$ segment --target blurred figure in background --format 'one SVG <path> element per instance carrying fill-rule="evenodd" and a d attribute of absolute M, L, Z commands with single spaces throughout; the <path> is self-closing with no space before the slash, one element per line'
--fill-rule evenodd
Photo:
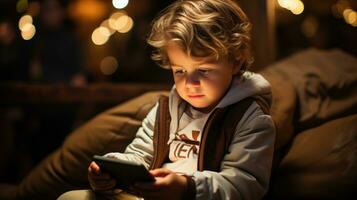
<path fill-rule="evenodd" d="M 20 43 L 17 34 L 15 25 L 10 18 L 5 18 L 0 21 L 0 81 L 7 81 L 20 80 L 25 78 L 26 70 L 20 69 L 20 63 L 19 65 L 20 55 L 19 57 Z"/>
<path fill-rule="evenodd" d="M 40 0 L 40 17 L 39 28 L 33 44 L 34 51 L 32 52 L 29 64 L 29 75 L 31 80 L 48 83 L 69 83 L 76 86 L 82 86 L 86 84 L 86 80 L 84 71 L 82 68 L 80 44 L 75 35 L 70 29 L 66 11 L 67 2 L 58 0 Z"/>
<path fill-rule="evenodd" d="M 29 62 L 29 74 L 30 80 L 41 83 L 65 84 L 69 84 L 73 86 L 85 86 L 87 81 L 82 66 L 82 61 L 80 44 L 71 28 L 73 28 L 71 22 L 67 17 L 67 9 L 68 1 L 62 0 L 40 0 L 40 8 L 38 30 L 33 41 L 30 61 Z M 28 133 L 31 137 L 34 161 L 40 161 L 45 154 L 59 146 L 66 135 L 72 128 L 76 110 L 71 109 L 69 105 L 40 105 L 42 108 L 29 108 L 28 112 L 29 116 L 28 122 L 23 131 Z"/>
<path fill-rule="evenodd" d="M 36 28 L 36 35 L 30 40 L 25 42 L 26 54 L 23 60 L 25 66 L 27 66 L 27 74 L 29 82 L 52 84 L 67 84 L 77 87 L 85 86 L 87 82 L 84 70 L 82 67 L 82 58 L 80 45 L 72 28 L 70 20 L 67 17 L 67 6 L 69 1 L 61 0 L 40 0 L 40 7 L 39 18 L 34 21 Z M 16 140 L 22 148 L 18 153 L 26 153 L 30 159 L 26 160 L 28 166 L 33 166 L 39 162 L 50 152 L 58 147 L 66 136 L 73 128 L 74 122 L 77 115 L 77 111 L 78 105 L 72 104 L 54 104 L 45 100 L 43 103 L 23 107 L 23 117 L 17 131 L 22 136 Z"/>

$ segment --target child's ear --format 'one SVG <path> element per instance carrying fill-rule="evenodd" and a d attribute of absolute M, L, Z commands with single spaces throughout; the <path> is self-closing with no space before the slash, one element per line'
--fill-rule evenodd
<path fill-rule="evenodd" d="M 233 62 L 233 75 L 236 75 L 240 72 L 243 61 L 244 60 L 239 57 L 236 57 Z"/>

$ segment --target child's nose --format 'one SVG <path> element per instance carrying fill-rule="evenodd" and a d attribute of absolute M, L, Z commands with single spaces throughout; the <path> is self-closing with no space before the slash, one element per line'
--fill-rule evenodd
<path fill-rule="evenodd" d="M 198 72 L 194 72 L 189 74 L 188 75 L 186 79 L 186 86 L 189 87 L 196 87 L 200 86 L 200 83 L 199 76 Z"/>

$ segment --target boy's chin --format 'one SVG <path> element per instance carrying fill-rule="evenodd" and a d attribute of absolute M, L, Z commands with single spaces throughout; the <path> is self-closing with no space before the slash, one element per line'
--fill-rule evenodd
<path fill-rule="evenodd" d="M 199 111 L 202 112 L 206 113 L 210 112 L 213 108 L 213 106 L 206 105 L 202 104 L 199 104 L 195 103 L 197 104 L 190 103 L 190 104 L 194 109 Z"/>
<path fill-rule="evenodd" d="M 203 103 L 191 101 L 187 101 L 190 105 L 196 109 L 204 109 L 208 107 L 209 106 Z"/>

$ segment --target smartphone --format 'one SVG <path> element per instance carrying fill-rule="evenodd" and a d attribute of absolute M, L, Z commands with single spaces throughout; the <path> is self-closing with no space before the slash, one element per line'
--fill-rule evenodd
<path fill-rule="evenodd" d="M 152 182 L 156 180 L 143 165 L 128 161 L 124 160 L 120 160 L 115 158 L 106 157 L 97 155 L 94 155 L 93 160 L 100 168 L 103 172 L 107 172 L 108 173 L 114 178 L 117 180 L 117 188 L 124 189 L 124 190 L 128 189 L 128 187 L 136 182 Z"/>

